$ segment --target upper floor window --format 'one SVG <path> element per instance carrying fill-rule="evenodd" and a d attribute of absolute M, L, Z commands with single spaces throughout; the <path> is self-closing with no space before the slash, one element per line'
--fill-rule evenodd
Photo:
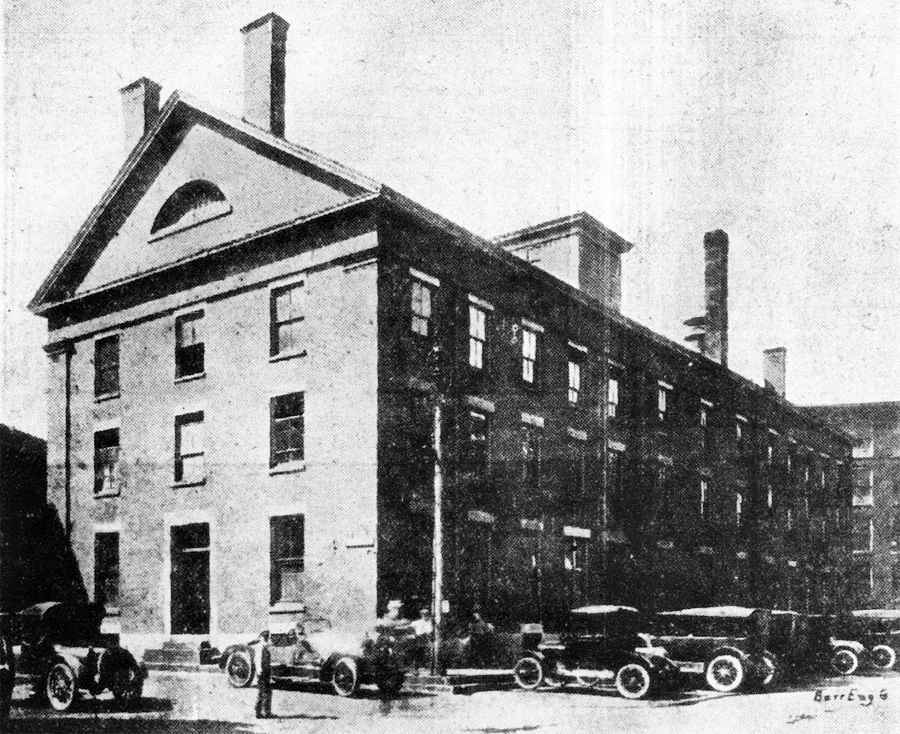
<path fill-rule="evenodd" d="M 429 284 L 417 279 L 413 279 L 411 287 L 411 328 L 413 332 L 422 336 L 430 336 L 432 332 L 432 290 Z"/>
<path fill-rule="evenodd" d="M 271 292 L 270 303 L 270 321 L 271 325 L 270 344 L 270 355 L 275 356 L 300 353 L 303 349 L 302 331 L 305 307 L 305 288 L 303 282 L 275 289 Z"/>
<path fill-rule="evenodd" d="M 540 428 L 530 425 L 522 425 L 522 432 L 523 485 L 533 493 L 540 489 L 542 441 L 542 432 Z"/>
<path fill-rule="evenodd" d="M 625 499 L 625 458 L 623 453 L 609 448 L 607 454 L 607 488 L 606 504 L 607 524 L 614 526 L 620 525 L 623 519 Z"/>
<path fill-rule="evenodd" d="M 740 415 L 736 415 L 735 422 L 735 438 L 738 448 L 741 449 L 745 448 L 747 436 L 748 422 L 744 416 Z"/>
<path fill-rule="evenodd" d="M 743 522 L 743 496 L 742 492 L 735 492 L 735 525 L 739 530 L 742 526 Z"/>
<path fill-rule="evenodd" d="M 874 428 L 871 424 L 858 430 L 858 434 L 853 446 L 852 453 L 853 458 L 872 458 L 874 455 Z"/>
<path fill-rule="evenodd" d="M 576 404 L 580 401 L 582 390 L 582 367 L 585 356 L 585 352 L 571 345 L 569 349 L 568 368 L 568 399 L 571 404 Z"/>
<path fill-rule="evenodd" d="M 673 387 L 665 382 L 659 381 L 657 389 L 657 418 L 660 423 L 666 422 L 669 418 L 671 406 L 671 402 Z"/>
<path fill-rule="evenodd" d="M 271 423 L 270 430 L 270 466 L 274 467 L 279 465 L 304 459 L 304 393 L 299 392 L 273 397 L 270 402 Z"/>
<path fill-rule="evenodd" d="M 614 373 L 610 373 L 608 380 L 607 393 L 607 411 L 609 419 L 618 417 L 620 400 L 620 376 Z"/>
<path fill-rule="evenodd" d="M 205 479 L 204 418 L 203 411 L 177 416 L 175 420 L 175 458 L 174 477 L 176 482 L 183 483 L 201 482 Z"/>
<path fill-rule="evenodd" d="M 120 387 L 119 370 L 120 366 L 119 345 L 119 335 L 115 334 L 95 340 L 94 371 L 94 392 L 96 397 L 118 394 Z"/>
<path fill-rule="evenodd" d="M 700 480 L 699 514 L 702 519 L 708 519 L 709 513 L 709 479 L 706 477 L 701 477 Z"/>
<path fill-rule="evenodd" d="M 700 436 L 700 441 L 703 448 L 707 449 L 710 447 L 712 438 L 711 433 L 712 426 L 711 421 L 711 416 L 713 405 L 711 402 L 701 399 L 700 404 L 699 416 Z"/>
<path fill-rule="evenodd" d="M 522 330 L 522 380 L 533 385 L 536 381 L 537 375 L 538 345 L 538 332 L 526 326 Z"/>
<path fill-rule="evenodd" d="M 463 459 L 464 469 L 476 477 L 483 477 L 487 474 L 489 454 L 488 450 L 489 420 L 487 414 L 471 410 L 467 414 L 467 420 Z"/>
<path fill-rule="evenodd" d="M 853 505 L 858 506 L 870 506 L 874 504 L 874 470 L 868 467 L 854 467 L 853 474 Z"/>
<path fill-rule="evenodd" d="M 305 560 L 305 517 L 301 514 L 274 516 L 270 518 L 270 603 L 275 604 L 279 602 L 299 602 L 304 600 L 303 575 Z"/>
<path fill-rule="evenodd" d="M 120 451 L 119 428 L 111 428 L 94 432 L 94 491 L 96 495 L 111 495 L 119 492 L 119 465 Z"/>
<path fill-rule="evenodd" d="M 853 550 L 856 552 L 871 552 L 874 547 L 874 521 L 870 518 L 857 518 L 853 525 L 853 537 L 854 535 Z"/>
<path fill-rule="evenodd" d="M 570 439 L 568 443 L 569 485 L 568 489 L 570 496 L 576 499 L 580 499 L 585 497 L 586 460 L 586 447 L 584 441 L 574 439 Z"/>
<path fill-rule="evenodd" d="M 97 532 L 94 539 L 94 601 L 108 608 L 119 608 L 120 569 L 119 532 Z"/>
<path fill-rule="evenodd" d="M 204 315 L 202 311 L 180 316 L 175 321 L 176 341 L 175 363 L 176 367 L 176 378 L 199 375 L 204 373 L 204 340 L 202 331 Z"/>
<path fill-rule="evenodd" d="M 480 370 L 484 368 L 484 364 L 486 339 L 486 328 L 487 312 L 482 308 L 470 303 L 469 308 L 469 366 L 475 369 Z"/>

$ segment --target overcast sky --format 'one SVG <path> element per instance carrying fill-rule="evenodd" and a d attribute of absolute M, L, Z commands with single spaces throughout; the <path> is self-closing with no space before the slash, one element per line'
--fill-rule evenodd
<path fill-rule="evenodd" d="M 731 235 L 731 367 L 759 381 L 764 347 L 788 347 L 788 398 L 802 404 L 900 399 L 900 12 L 897 0 L 763 0 L 551 2 L 544 0 L 396 0 L 209 3 L 142 0 L 6 0 L 4 84 L 6 178 L 3 269 L 2 421 L 44 436 L 45 325 L 24 307 L 109 183 L 124 159 L 119 88 L 145 74 L 162 84 L 164 97 L 178 87 L 232 113 L 241 113 L 242 25 L 273 9 L 288 19 L 287 138 L 368 174 L 479 234 L 490 236 L 584 209 L 636 244 L 624 261 L 624 312 L 678 341 L 687 333 L 681 321 L 702 312 L 703 232 L 720 227 Z"/>

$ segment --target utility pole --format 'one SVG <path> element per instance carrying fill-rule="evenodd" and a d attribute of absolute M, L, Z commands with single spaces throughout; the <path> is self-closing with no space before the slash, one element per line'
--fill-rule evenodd
<path fill-rule="evenodd" d="M 444 675 L 442 652 L 444 617 L 443 579 L 444 573 L 443 542 L 443 465 L 441 431 L 442 416 L 440 395 L 436 393 L 434 403 L 433 446 L 434 450 L 434 522 L 433 545 L 433 586 L 434 608 L 434 637 L 432 659 L 432 674 L 437 675 Z"/>

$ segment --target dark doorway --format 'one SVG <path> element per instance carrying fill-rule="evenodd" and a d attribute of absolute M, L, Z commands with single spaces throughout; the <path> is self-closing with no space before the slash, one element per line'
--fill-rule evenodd
<path fill-rule="evenodd" d="M 209 526 L 206 522 L 171 527 L 171 634 L 208 634 L 210 630 L 210 539 Z"/>

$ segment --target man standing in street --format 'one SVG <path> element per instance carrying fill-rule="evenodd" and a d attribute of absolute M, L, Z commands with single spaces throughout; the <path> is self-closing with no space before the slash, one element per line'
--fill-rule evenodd
<path fill-rule="evenodd" d="M 260 633 L 258 640 L 254 642 L 254 655 L 257 672 L 257 679 L 258 693 L 255 711 L 257 718 L 272 718 L 271 705 L 272 696 L 271 679 L 271 653 L 269 647 L 269 631 L 265 630 Z"/>

